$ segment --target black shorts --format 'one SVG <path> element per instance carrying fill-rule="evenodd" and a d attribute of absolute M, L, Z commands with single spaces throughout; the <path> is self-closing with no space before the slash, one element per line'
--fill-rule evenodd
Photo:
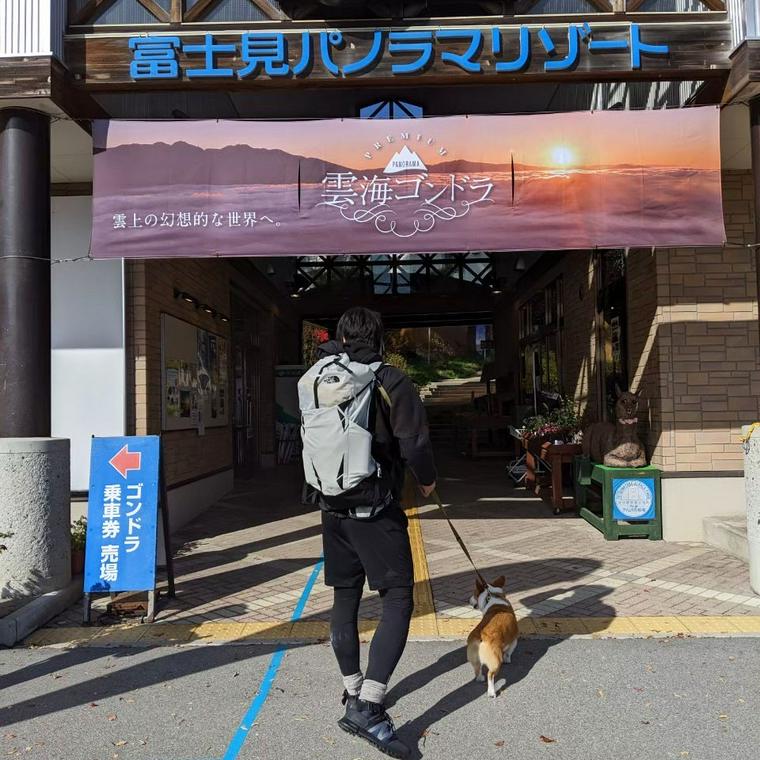
<path fill-rule="evenodd" d="M 326 586 L 339 587 L 362 587 L 367 578 L 370 589 L 375 590 L 397 587 L 411 587 L 414 583 L 412 555 L 407 528 L 408 522 L 406 515 L 397 504 L 391 504 L 372 520 L 360 520 L 347 517 L 338 517 L 328 512 L 322 513 L 325 580 Z"/>

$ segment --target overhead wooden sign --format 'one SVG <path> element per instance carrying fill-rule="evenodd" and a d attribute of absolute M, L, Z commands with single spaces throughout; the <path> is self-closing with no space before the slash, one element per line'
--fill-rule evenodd
<path fill-rule="evenodd" d="M 581 20 L 572 23 L 398 27 L 351 29 L 322 28 L 302 29 L 258 27 L 251 31 L 213 33 L 154 31 L 140 35 L 67 37 L 67 60 L 76 78 L 89 87 L 102 89 L 215 88 L 235 89 L 256 86 L 354 85 L 367 81 L 375 84 L 420 81 L 427 83 L 551 81 L 678 80 L 723 76 L 729 68 L 730 26 L 726 21 L 700 21 L 687 23 L 589 22 Z"/>

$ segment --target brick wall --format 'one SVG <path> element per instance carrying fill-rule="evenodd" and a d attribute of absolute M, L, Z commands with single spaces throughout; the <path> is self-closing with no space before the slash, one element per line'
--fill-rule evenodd
<path fill-rule="evenodd" d="M 724 213 L 729 244 L 725 248 L 630 250 L 627 261 L 627 339 L 630 388 L 642 391 L 640 433 L 653 464 L 667 471 L 734 471 L 743 469 L 743 455 L 739 442 L 740 426 L 760 419 L 760 337 L 758 329 L 756 249 L 744 247 L 754 240 L 752 175 L 748 172 L 728 171 L 723 173 Z M 598 393 L 595 357 L 595 287 L 591 253 L 584 252 L 563 253 L 555 266 L 520 292 L 521 301 L 561 273 L 564 297 L 563 374 L 566 395 L 573 395 L 592 420 L 596 414 Z"/>
<path fill-rule="evenodd" d="M 561 362 L 565 394 L 575 399 L 582 415 L 588 419 L 596 419 L 599 391 L 597 374 L 595 329 L 596 287 L 592 253 L 585 251 L 563 254 L 561 269 L 563 280 L 563 305 L 564 321 Z"/>
<path fill-rule="evenodd" d="M 130 284 L 128 302 L 130 388 L 128 398 L 132 399 L 132 430 L 136 435 L 161 434 L 161 314 L 166 313 L 230 339 L 228 325 L 174 297 L 174 288 L 190 293 L 224 314 L 230 314 L 227 264 L 223 262 L 199 260 L 129 262 Z M 232 466 L 232 441 L 231 426 L 207 427 L 203 437 L 194 430 L 163 432 L 166 479 L 169 486 Z M 232 366 L 230 356 L 228 366 Z"/>
<path fill-rule="evenodd" d="M 232 316 L 231 287 L 245 299 L 245 316 L 251 319 L 260 383 L 256 412 L 259 426 L 258 451 L 265 465 L 274 462 L 275 432 L 274 366 L 278 363 L 293 363 L 297 361 L 299 319 L 286 298 L 278 294 L 273 285 L 253 266 L 236 265 L 224 260 L 183 259 L 176 261 L 149 261 L 127 262 L 127 315 L 128 378 L 127 389 L 128 433 L 140 435 L 161 433 L 161 314 L 166 313 L 232 340 L 230 323 L 225 323 L 173 296 L 175 289 L 187 292 L 228 316 Z M 193 430 L 163 432 L 167 482 L 169 486 L 233 466 L 233 440 L 231 423 L 221 427 L 206 427 L 204 437 Z M 228 367 L 232 383 L 233 361 L 230 352 Z M 231 386 L 226 397 L 232 401 L 233 395 Z"/>
<path fill-rule="evenodd" d="M 598 393 L 596 363 L 596 348 L 594 320 L 596 304 L 595 300 L 596 286 L 594 278 L 593 257 L 589 250 L 565 253 L 549 254 L 555 257 L 556 263 L 540 276 L 533 278 L 528 274 L 525 282 L 520 283 L 514 315 L 510 325 L 517 335 L 518 325 L 517 312 L 520 306 L 558 277 L 562 278 L 564 326 L 562 332 L 560 364 L 564 394 L 575 399 L 582 414 L 591 419 L 596 419 Z M 515 341 L 509 360 L 517 363 L 519 359 L 519 343 Z M 501 346 L 497 344 L 497 353 Z M 504 340 L 503 345 L 510 345 Z"/>
<path fill-rule="evenodd" d="M 752 175 L 748 172 L 723 172 L 724 209 L 728 246 L 716 249 L 685 249 L 657 251 L 657 269 L 660 345 L 660 382 L 663 401 L 662 430 L 660 445 L 662 465 L 668 470 L 689 471 L 743 470 L 743 453 L 739 444 L 740 425 L 756 421 L 760 413 L 760 348 L 758 332 L 756 250 L 742 246 L 754 241 Z"/>
<path fill-rule="evenodd" d="M 626 278 L 628 373 L 630 390 L 641 391 L 639 417 L 639 434 L 654 465 L 663 467 L 660 438 L 663 427 L 662 418 L 663 412 L 672 412 L 672 399 L 664 398 L 660 374 L 660 354 L 669 350 L 668 342 L 658 330 L 657 254 L 650 249 L 629 251 L 626 263 L 627 271 Z M 666 391 L 668 381 L 665 377 L 662 381 Z"/>

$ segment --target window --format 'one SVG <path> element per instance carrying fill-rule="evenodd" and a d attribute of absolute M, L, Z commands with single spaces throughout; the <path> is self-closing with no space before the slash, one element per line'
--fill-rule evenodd
<path fill-rule="evenodd" d="M 558 277 L 543 289 L 533 294 L 519 309 L 520 366 L 520 390 L 522 403 L 533 405 L 534 399 L 538 406 L 544 403 L 553 404 L 562 392 L 561 357 L 562 303 L 562 280 Z"/>
<path fill-rule="evenodd" d="M 615 388 L 617 384 L 623 390 L 628 389 L 627 348 L 626 333 L 626 259 L 624 250 L 599 252 L 597 260 L 599 289 L 598 294 L 598 351 L 607 419 L 614 419 L 614 408 L 617 396 Z"/>

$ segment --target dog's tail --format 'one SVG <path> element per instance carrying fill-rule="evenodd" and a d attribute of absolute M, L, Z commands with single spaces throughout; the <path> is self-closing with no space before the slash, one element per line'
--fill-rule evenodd
<path fill-rule="evenodd" d="M 499 648 L 495 647 L 490 643 L 486 641 L 481 641 L 479 648 L 479 656 L 480 662 L 488 668 L 489 672 L 495 673 L 500 669 L 503 662 L 503 654 Z"/>

